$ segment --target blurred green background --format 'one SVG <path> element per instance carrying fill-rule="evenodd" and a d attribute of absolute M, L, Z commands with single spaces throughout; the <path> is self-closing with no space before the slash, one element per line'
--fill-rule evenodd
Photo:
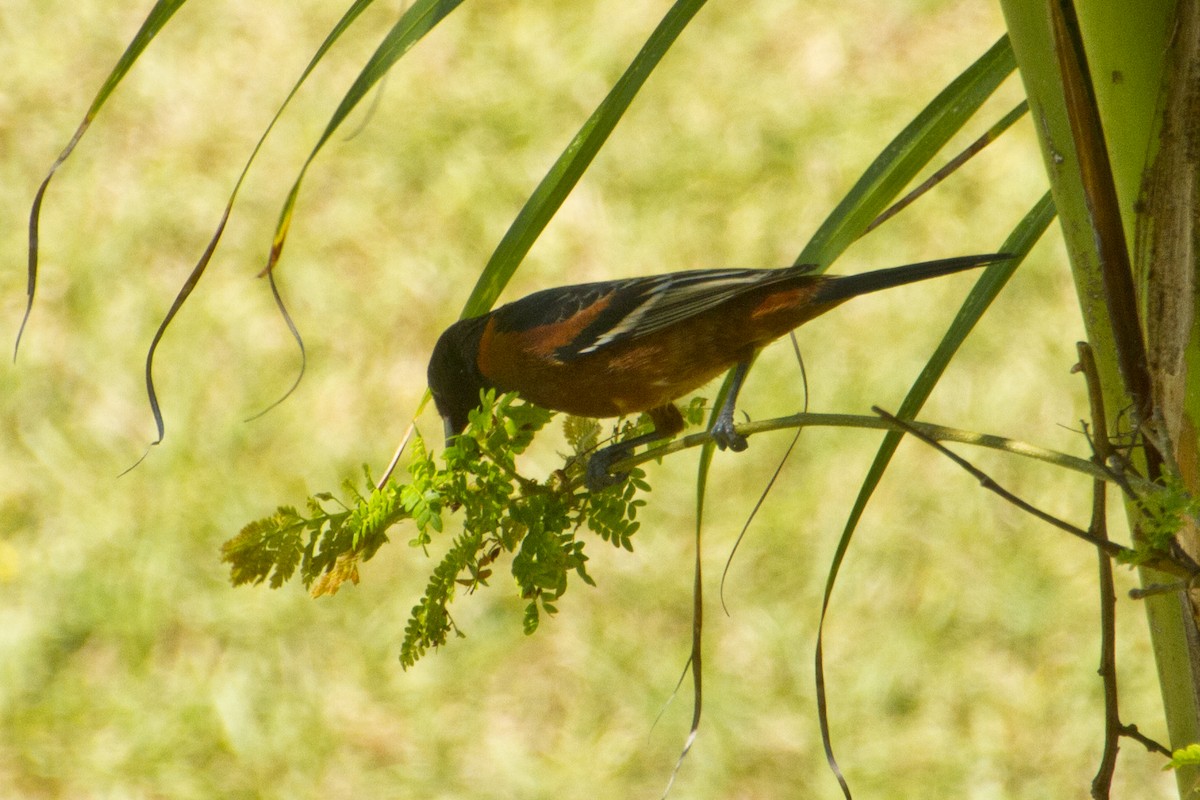
<path fill-rule="evenodd" d="M 363 584 L 316 602 L 299 587 L 230 589 L 217 549 L 246 522 L 355 476 L 365 461 L 379 473 L 423 394 L 425 358 L 521 204 L 666 11 L 668 4 L 468 2 L 411 52 L 309 172 L 278 276 L 310 355 L 300 390 L 263 418 L 244 423 L 287 389 L 300 362 L 264 282 L 255 279 L 286 191 L 344 89 L 400 9 L 395 2 L 375 6 L 315 73 L 255 166 L 209 273 L 160 346 L 156 372 L 168 436 L 137 469 L 119 478 L 155 435 L 143 392 L 143 355 L 156 325 L 211 235 L 246 155 L 342 7 L 335 3 L 187 3 L 138 64 L 50 189 L 43 217 L 40 291 L 18 362 L 0 368 L 0 795 L 36 798 L 342 797 L 515 798 L 659 797 L 688 731 L 690 688 L 667 704 L 690 647 L 695 452 L 648 469 L 654 488 L 633 555 L 590 544 L 595 589 L 576 584 L 533 638 L 520 634 L 521 603 L 500 572 L 491 589 L 456 603 L 465 638 L 402 673 L 396 660 L 404 622 L 432 563 L 406 546 L 404 529 L 363 570 Z M 548 285 L 698 267 L 786 265 L 887 140 L 1003 32 L 997 9 L 974 1 L 844 2 L 711 2 L 681 37 L 515 278 L 505 300 Z M 859 797 L 1054 798 L 1084 795 L 1100 754 L 1102 723 L 1093 553 L 988 495 L 944 458 L 907 442 L 866 515 L 835 595 L 825 643 L 833 743 Z M 716 455 L 703 549 L 707 595 L 704 727 L 674 787 L 678 798 L 839 797 L 820 748 L 811 664 L 824 574 L 878 435 L 808 429 L 730 567 L 722 614 L 717 582 L 738 532 L 791 436 L 756 436 L 748 453 Z M 150 5 L 11 0 L 0 7 L 0 211 L 0 328 L 14 337 L 24 304 L 27 212 L 37 186 Z M 1085 455 L 1082 380 L 1069 374 L 1081 328 L 1055 225 L 967 344 L 922 417 Z M 894 409 L 972 282 L 961 276 L 858 300 L 800 331 L 814 410 L 865 413 L 872 403 Z M 853 247 L 835 273 L 993 249 L 1046 187 L 1028 119 L 943 188 Z M 1165 738 L 1142 609 L 1123 598 L 1118 621 L 1123 720 Z M 983 451 L 968 454 L 1012 491 L 1079 524 L 1087 519 L 1090 481 Z M 758 419 L 801 408 L 799 373 L 785 343 L 765 354 L 743 394 L 743 409 Z M 1124 745 L 1115 796 L 1171 797 L 1174 785 L 1158 759 Z M 1021 98 L 1013 78 L 961 146 Z M 531 476 L 555 464 L 554 436 L 525 462 Z M 419 421 L 427 435 L 441 428 L 428 411 Z"/>

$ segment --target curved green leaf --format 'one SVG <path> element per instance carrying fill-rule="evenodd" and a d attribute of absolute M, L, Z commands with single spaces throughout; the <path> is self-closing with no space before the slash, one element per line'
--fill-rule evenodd
<path fill-rule="evenodd" d="M 908 126 L 885 148 L 841 202 L 837 205 L 798 256 L 795 264 L 815 264 L 824 271 L 850 244 L 866 232 L 875 220 L 992 94 L 1016 66 L 1008 37 L 1003 37 L 936 96 Z M 950 357 L 1015 268 L 1017 261 L 999 263 L 987 269 L 950 331 L 909 395 L 915 406 L 910 412 L 908 400 L 899 415 L 914 414 L 936 382 Z M 819 627 L 816 654 L 818 716 L 828 763 L 846 797 L 850 797 L 849 788 L 834 756 L 830 742 L 824 690 L 822 641 Z M 834 583 L 861 511 L 857 503 L 830 567 L 822 609 L 822 626 Z M 1029 244 L 1036 240 L 1054 214 L 1052 202 L 1046 197 L 1016 231 L 1036 231 Z M 713 445 L 709 442 L 703 449 L 699 467 L 697 513 L 703 511 L 703 488 L 707 480 Z M 710 421 L 710 427 L 729 389 L 731 373 L 722 385 Z M 858 500 L 864 506 L 874 488 L 870 475 Z M 876 460 L 879 476 L 885 470 L 890 453 Z M 1006 246 L 1005 252 L 1015 252 Z"/>
<path fill-rule="evenodd" d="M 49 184 L 59 168 L 70 155 L 104 104 L 147 46 L 186 0 L 158 0 L 97 93 L 83 119 L 69 142 L 53 164 L 37 191 L 31 209 L 28 234 L 28 259 L 27 304 L 16 338 L 13 354 L 15 362 L 21 340 L 32 309 L 37 284 L 40 210 Z"/>
<path fill-rule="evenodd" d="M 795 260 L 796 264 L 816 264 L 823 271 L 856 239 L 865 233 L 873 222 L 979 108 L 1016 66 L 1008 37 L 1003 37 L 933 99 L 910 124 L 890 142 L 826 219 Z M 728 374 L 714 402 L 709 423 L 710 428 L 730 388 Z M 700 464 L 700 481 L 703 486 L 711 459 L 713 444 L 706 445 Z"/>
<path fill-rule="evenodd" d="M 1031 210 L 1008 237 L 1000 251 L 1014 254 L 1013 260 L 996 263 L 986 268 L 959 311 L 946 334 L 909 391 L 895 416 L 904 420 L 913 420 L 962 343 L 1055 216 L 1054 202 L 1048 192 Z M 823 628 L 833 589 L 850 542 L 868 502 L 887 468 L 903 434 L 894 430 L 886 434 L 861 488 L 839 541 L 827 575 L 818 630 L 815 665 L 820 726 L 828 760 L 847 797 L 849 792 L 832 752 L 824 690 Z"/>
<path fill-rule="evenodd" d="M 392 66 L 446 16 L 461 4 L 463 0 L 417 0 L 393 26 L 367 62 L 331 117 L 324 131 L 308 157 L 293 185 L 283 206 L 274 236 L 267 264 L 260 274 L 266 274 L 272 271 L 279 260 L 288 232 L 301 185 L 308 169 L 324 146 L 357 105 Z"/>
<path fill-rule="evenodd" d="M 463 317 L 481 314 L 489 310 L 527 253 L 592 161 L 644 83 L 682 31 L 704 4 L 706 0 L 677 0 L 658 25 L 614 87 L 584 124 L 534 191 L 500 242 L 480 276 L 463 310 Z"/>
<path fill-rule="evenodd" d="M 813 263 L 825 269 L 854 241 L 862 235 L 873 221 L 994 92 L 999 85 L 1016 67 L 1009 39 L 1005 36 L 998 40 L 989 50 L 945 88 L 885 149 L 823 223 L 799 255 L 795 263 Z"/>
<path fill-rule="evenodd" d="M 164 438 L 165 428 L 153 381 L 153 361 L 158 346 L 166 330 L 202 277 L 220 241 L 240 189 L 253 163 L 270 133 L 297 92 L 326 53 L 357 18 L 375 0 L 356 0 L 325 38 L 259 138 L 235 184 L 214 234 L 205 250 L 177 294 L 155 333 L 147 352 L 145 364 L 145 378 L 148 397 L 157 430 L 157 439 L 151 444 L 158 444 Z M 301 367 L 296 379 L 284 396 L 289 395 L 298 384 L 304 372 L 305 352 L 303 342 L 280 297 L 277 286 L 272 277 L 271 282 L 272 296 L 301 352 Z M 281 399 L 259 414 L 275 406 Z"/>

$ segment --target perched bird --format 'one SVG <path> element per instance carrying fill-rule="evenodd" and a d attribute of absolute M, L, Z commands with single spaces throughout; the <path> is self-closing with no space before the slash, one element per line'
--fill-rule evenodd
<path fill-rule="evenodd" d="M 573 285 L 539 291 L 480 316 L 455 322 L 441 335 L 431 357 L 427 378 L 448 439 L 465 429 L 470 411 L 479 405 L 480 390 L 514 391 L 533 404 L 578 416 L 604 418 L 647 412 L 655 424 L 655 431 L 597 451 L 588 465 L 588 488 L 597 489 L 621 480 L 607 469 L 641 444 L 675 435 L 685 426 L 674 401 L 735 366 L 731 388 L 710 433 L 720 449 L 745 450 L 747 440 L 734 429 L 733 413 L 740 388 L 755 353 L 771 341 L 857 295 L 1007 260 L 1008 254 L 984 254 L 945 259 L 838 277 L 814 274 L 812 264 L 778 269 L 713 269 L 675 272 L 656 276 Z"/>

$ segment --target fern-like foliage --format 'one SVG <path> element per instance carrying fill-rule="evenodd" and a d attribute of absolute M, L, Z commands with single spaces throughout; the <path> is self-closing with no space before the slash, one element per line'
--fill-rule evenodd
<path fill-rule="evenodd" d="M 634 468 L 627 481 L 593 494 L 580 490 L 587 457 L 596 447 L 601 427 L 594 421 L 567 419 L 564 428 L 574 454 L 541 483 L 518 474 L 516 460 L 550 418 L 550 412 L 519 401 L 515 395 L 496 396 L 491 392 L 481 395 L 481 407 L 471 414 L 469 427 L 441 454 L 439 466 L 419 436 L 413 438 L 407 484 L 390 481 L 378 490 L 366 473 L 366 490 L 359 492 L 350 480 L 343 484 L 344 502 L 325 492 L 309 498 L 304 515 L 292 507 L 280 507 L 275 514 L 250 523 L 222 547 L 222 561 L 229 564 L 232 584 L 268 582 L 275 589 L 297 575 L 314 596 L 334 594 L 344 582 L 359 582 L 358 565 L 370 559 L 388 539 L 388 531 L 401 523 L 411 523 L 414 532 L 409 546 L 426 551 L 444 531 L 448 514 L 462 515 L 461 529 L 431 573 L 420 601 L 412 609 L 401 646 L 400 661 L 407 668 L 458 630 L 448 609 L 458 593 L 487 586 L 496 562 L 508 555 L 517 592 L 527 600 L 522 626 L 527 634 L 536 630 L 543 614 L 553 614 L 573 575 L 593 586 L 580 530 L 588 529 L 614 545 L 632 551 L 632 537 L 638 529 L 637 510 L 645 503 L 636 496 L 649 489 L 642 471 Z M 645 421 L 623 425 L 619 438 L 639 434 Z M 703 407 L 694 405 L 684 413 L 699 419 Z"/>
<path fill-rule="evenodd" d="M 274 515 L 247 524 L 238 535 L 224 544 L 222 550 L 222 560 L 231 564 L 231 581 L 235 586 L 246 583 L 260 583 L 269 578 L 272 588 L 277 588 L 292 577 L 304 551 L 303 534 L 309 522 L 292 507 L 280 506 Z"/>

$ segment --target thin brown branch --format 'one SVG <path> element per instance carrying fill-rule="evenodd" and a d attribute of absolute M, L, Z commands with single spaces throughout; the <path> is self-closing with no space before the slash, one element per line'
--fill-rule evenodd
<path fill-rule="evenodd" d="M 1155 740 L 1142 734 L 1138 729 L 1136 725 L 1122 725 L 1120 731 L 1121 735 L 1131 739 L 1141 744 L 1150 752 L 1160 754 L 1170 759 L 1173 754 L 1167 747 Z"/>
<path fill-rule="evenodd" d="M 1142 600 L 1154 596 L 1175 593 L 1187 589 L 1189 585 L 1189 581 L 1179 581 L 1169 584 L 1151 584 L 1141 587 L 1136 587 L 1129 590 L 1129 598 L 1136 600 Z"/>
<path fill-rule="evenodd" d="M 1099 767 L 1091 785 L 1091 793 L 1094 800 L 1109 800 L 1116 765 L 1122 726 L 1120 720 L 1115 644 L 1115 615 L 1116 597 L 1111 559 L 1102 552 L 1098 552 L 1101 652 L 1098 673 L 1103 681 L 1105 704 L 1105 723 L 1104 746 Z M 1078 342 L 1077 346 L 1079 357 L 1078 369 L 1085 377 L 1093 431 L 1093 460 L 1102 466 L 1114 452 L 1107 433 L 1108 426 L 1099 372 L 1090 346 L 1085 342 Z M 1106 483 L 1099 479 L 1093 479 L 1093 503 L 1089 532 L 1098 539 L 1108 541 L 1106 522 Z"/>
<path fill-rule="evenodd" d="M 1115 615 L 1116 597 L 1112 565 L 1107 555 L 1098 552 L 1100 617 L 1101 633 L 1101 655 L 1098 671 L 1104 687 L 1105 723 L 1104 746 L 1100 764 L 1092 783 L 1091 792 L 1094 800 L 1105 800 L 1109 798 L 1118 755 L 1121 726 L 1119 714 L 1118 684 L 1116 670 L 1115 631 Z M 1093 515 L 1089 531 L 1099 538 L 1107 540 L 1105 517 L 1106 511 L 1106 488 L 1103 481 L 1093 480 Z"/>
<path fill-rule="evenodd" d="M 910 423 L 899 419 L 877 407 L 871 409 L 891 425 L 912 435 L 941 452 L 978 480 L 981 486 L 993 492 L 1025 512 L 1094 546 L 1111 557 L 1128 559 L 1136 555 L 1133 550 L 1108 540 L 1098 538 L 1089 532 L 1041 510 L 1005 489 L 989 476 Z M 1185 567 L 1166 557 L 1154 556 L 1141 563 L 1154 569 L 1187 578 L 1191 574 Z"/>
<path fill-rule="evenodd" d="M 862 235 L 875 229 L 907 207 L 948 177 L 995 140 L 1007 129 L 1028 112 L 1028 101 L 1022 101 L 1000 120 L 981 136 L 915 188 L 884 211 L 867 226 Z"/>

